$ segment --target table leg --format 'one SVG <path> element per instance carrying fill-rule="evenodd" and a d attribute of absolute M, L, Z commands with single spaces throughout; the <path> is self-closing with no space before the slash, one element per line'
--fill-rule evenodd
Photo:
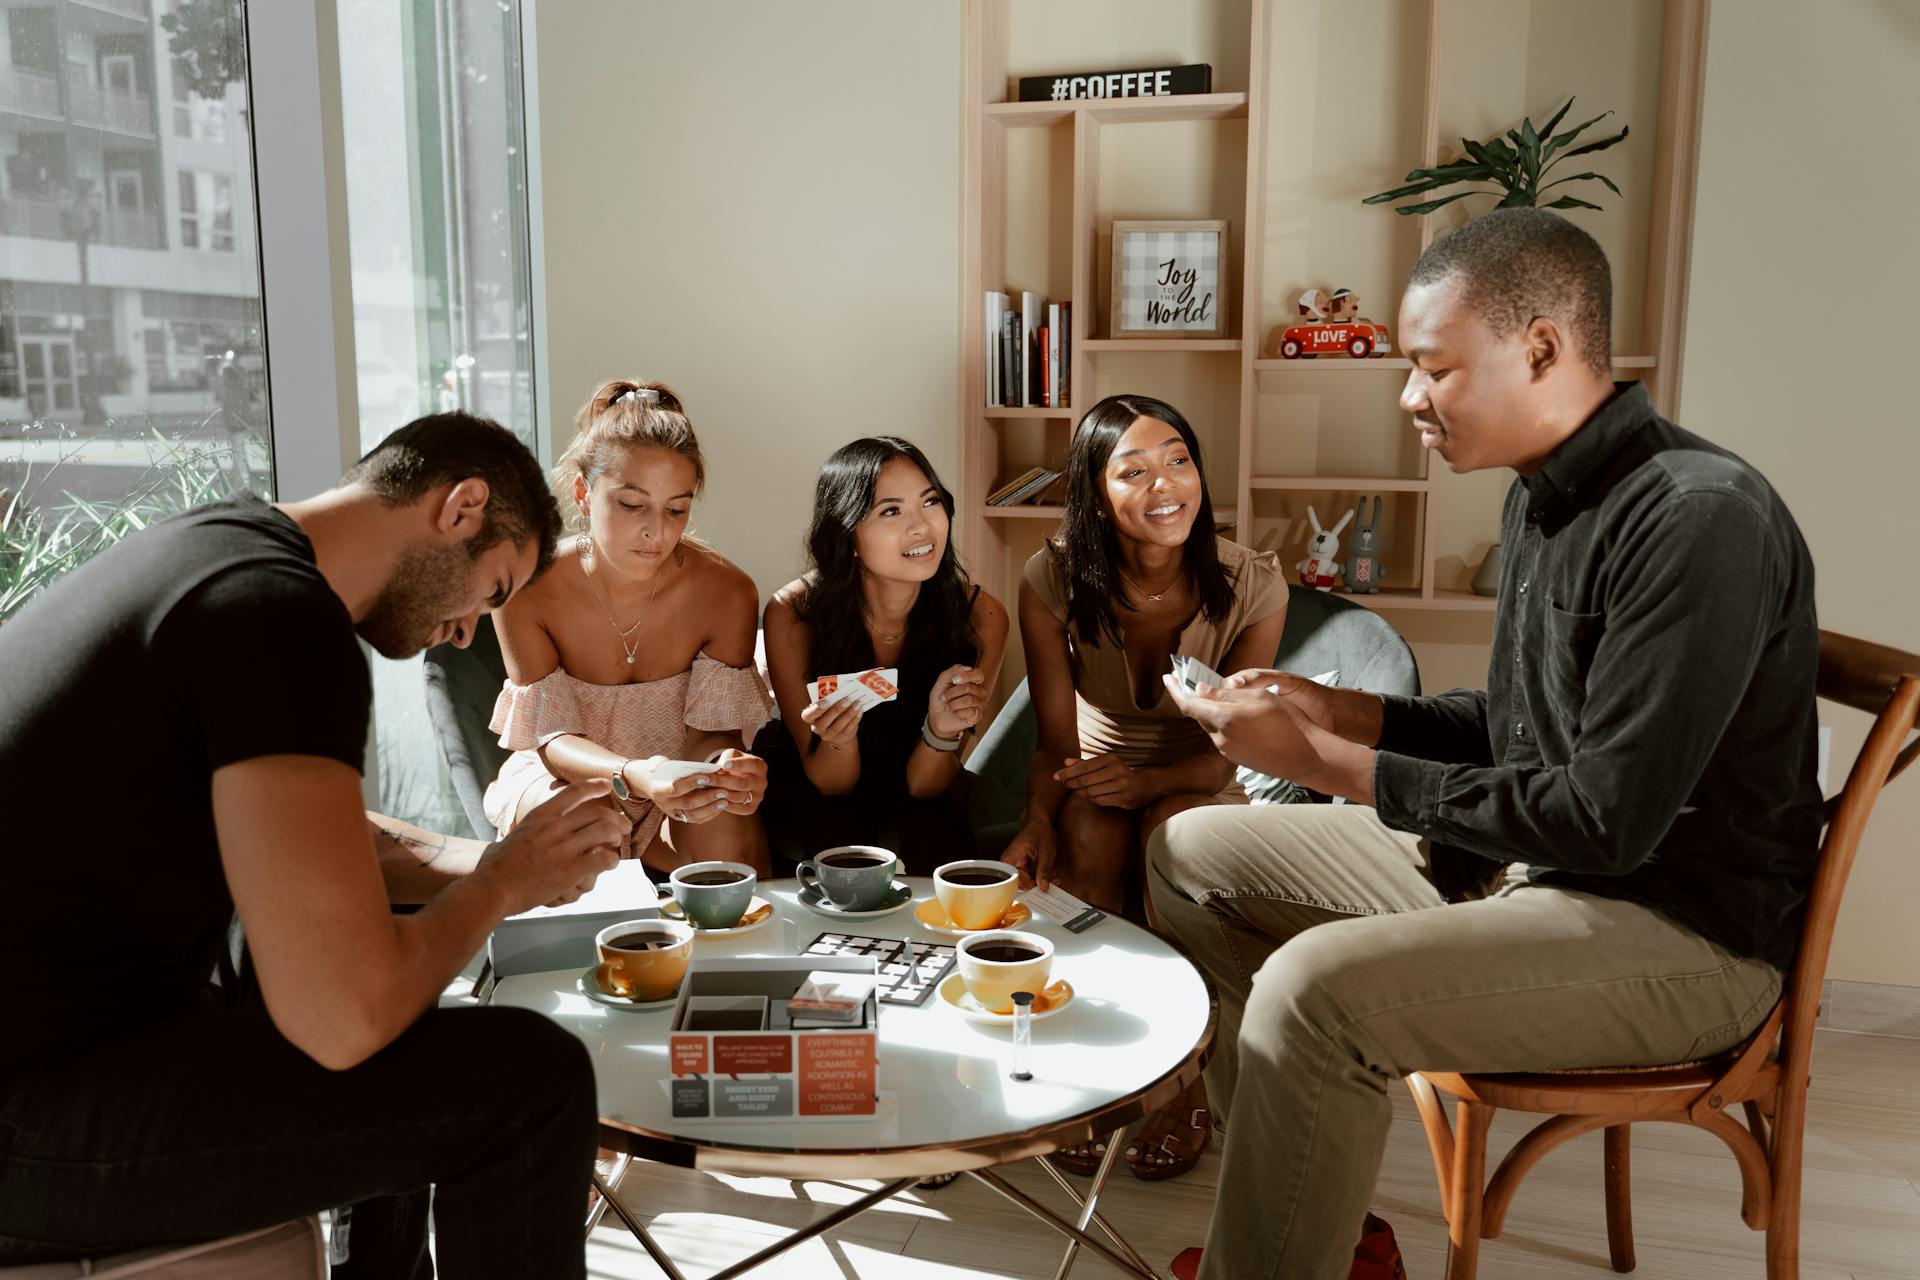
<path fill-rule="evenodd" d="M 1140 1277 L 1144 1280 L 1161 1280 L 1160 1276 L 1151 1268 L 1121 1255 L 1097 1238 L 1074 1226 L 1032 1197 L 1011 1184 L 990 1169 L 974 1169 L 966 1172 L 1023 1208 L 1039 1219 L 1084 1247 L 1097 1253 L 1124 1273 Z"/>
<path fill-rule="evenodd" d="M 1151 1267 L 1096 1208 L 1098 1197 L 1113 1166 L 1104 1161 L 1085 1201 L 1064 1174 L 1051 1161 L 1042 1157 L 1037 1162 L 1040 1168 L 1050 1175 L 1076 1206 L 1086 1210 L 1080 1221 L 1081 1228 L 1085 1230 L 1089 1214 L 1093 1224 L 1098 1226 L 1104 1234 L 1142 1270 L 1151 1271 Z M 1056 1279 L 1064 1278 L 1069 1261 L 1064 1261 Z M 1109 1155 L 1118 1147 L 1111 1139 L 1108 1144 Z M 1073 1258 L 1071 1247 L 1067 1259 Z M 1115 1132 L 1124 1135 L 1124 1129 Z"/>
<path fill-rule="evenodd" d="M 601 1191 L 593 1208 L 589 1213 L 585 1226 L 585 1233 L 590 1236 L 605 1212 L 610 1200 L 609 1191 Z M 605 1180 L 607 1188 L 616 1188 L 633 1158 L 630 1153 L 622 1152 L 617 1154 L 611 1171 Z"/>
<path fill-rule="evenodd" d="M 685 1276 L 654 1240 L 644 1226 L 621 1204 L 614 1198 L 613 1189 L 601 1178 L 596 1170 L 592 1177 L 593 1184 L 599 1191 L 605 1204 L 611 1208 L 670 1280 L 686 1280 Z"/>
<path fill-rule="evenodd" d="M 881 1203 L 914 1184 L 916 1178 L 903 1178 L 885 1184 L 857 1200 L 841 1207 L 825 1217 L 782 1238 L 772 1245 L 712 1275 L 709 1280 L 730 1280 L 758 1267 L 798 1245 L 830 1230 L 851 1218 Z M 640 1222 L 612 1197 L 611 1190 L 596 1172 L 593 1180 L 602 1197 L 671 1280 L 687 1280 Z"/>

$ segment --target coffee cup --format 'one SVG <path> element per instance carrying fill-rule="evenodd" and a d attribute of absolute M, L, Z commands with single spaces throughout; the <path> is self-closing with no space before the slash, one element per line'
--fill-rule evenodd
<path fill-rule="evenodd" d="M 826 901 L 843 910 L 874 910 L 886 905 L 893 894 L 893 880 L 898 867 L 898 858 L 892 851 L 874 846 L 850 845 L 825 850 L 797 866 L 796 873 L 804 888 L 816 888 Z"/>
<path fill-rule="evenodd" d="M 1011 1014 L 1014 993 L 1022 990 L 1038 995 L 1048 986 L 1054 954 L 1054 944 L 1039 934 L 1008 930 L 993 930 L 962 939 L 957 948 L 957 967 L 968 990 L 977 1004 L 995 1014 Z"/>
<path fill-rule="evenodd" d="M 686 920 L 698 929 L 723 929 L 737 926 L 750 906 L 757 882 L 755 870 L 746 864 L 726 861 L 705 861 L 676 868 L 669 876 L 670 892 Z"/>
<path fill-rule="evenodd" d="M 991 929 L 1000 924 L 1018 892 L 1018 877 L 1015 868 L 1006 863 L 992 860 L 970 860 L 946 864 L 936 869 L 934 876 L 936 897 L 954 927 L 963 930 Z"/>
<path fill-rule="evenodd" d="M 607 926 L 595 937 L 599 961 L 595 976 L 602 990 L 609 994 L 641 1001 L 661 1000 L 677 989 L 689 964 L 695 930 L 683 923 L 661 919 L 630 920 Z"/>

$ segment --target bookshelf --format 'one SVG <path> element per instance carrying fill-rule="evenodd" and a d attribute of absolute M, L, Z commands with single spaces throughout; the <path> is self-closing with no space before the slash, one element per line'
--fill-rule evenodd
<path fill-rule="evenodd" d="M 986 507 L 984 495 L 1032 465 L 1062 466 L 1073 421 L 1104 394 L 1136 390 L 1177 404 L 1199 432 L 1217 513 L 1228 536 L 1296 561 L 1305 551 L 1308 503 L 1330 521 L 1364 497 L 1382 496 L 1383 591 L 1350 599 L 1389 613 L 1417 645 L 1420 611 L 1459 618 L 1440 627 L 1450 644 L 1490 638 L 1493 602 L 1466 589 L 1494 539 L 1510 472 L 1455 475 L 1425 455 L 1397 403 L 1409 366 L 1405 358 L 1284 360 L 1265 358 L 1266 337 L 1306 287 L 1357 289 L 1363 314 L 1396 329 L 1400 283 L 1433 237 L 1493 203 L 1480 198 L 1412 219 L 1359 200 L 1457 152 L 1459 137 L 1485 138 L 1574 98 L 1576 120 L 1610 109 L 1633 131 L 1626 143 L 1578 162 L 1619 181 L 1625 195 L 1570 215 L 1599 239 L 1614 265 L 1616 371 L 1645 381 L 1664 413 L 1676 415 L 1707 0 L 1623 0 L 1601 7 L 1550 0 L 1390 0 L 1359 7 L 1322 0 L 1171 0 L 1117 10 L 1108 0 L 966 0 L 961 446 L 964 549 L 977 578 L 1013 608 L 1020 567 L 1059 520 L 1058 507 Z M 1218 340 L 1107 338 L 1109 227 L 1115 218 L 1214 218 L 1229 221 L 1229 334 Z M 987 409 L 981 297 L 992 288 L 1073 300 L 1069 408 Z M 1208 61 L 1218 92 L 1177 98 L 1010 103 L 1018 75 Z"/>

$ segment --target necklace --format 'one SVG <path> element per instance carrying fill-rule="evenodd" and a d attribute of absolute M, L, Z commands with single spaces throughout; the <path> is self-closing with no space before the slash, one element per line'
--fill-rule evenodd
<path fill-rule="evenodd" d="M 664 571 L 664 564 L 660 571 L 656 571 L 647 602 L 640 617 L 627 628 L 622 629 L 612 613 L 609 603 L 594 580 L 590 568 L 583 565 L 583 572 L 597 600 L 601 605 L 609 623 L 615 632 L 625 656 L 626 665 L 635 665 L 638 650 L 637 641 L 630 644 L 629 639 L 649 616 L 660 578 Z"/>
<path fill-rule="evenodd" d="M 1179 583 L 1181 578 L 1178 572 L 1172 581 L 1158 593 L 1148 592 L 1121 571 L 1119 575 L 1127 586 L 1145 596 L 1148 601 L 1156 603 L 1161 602 Z"/>

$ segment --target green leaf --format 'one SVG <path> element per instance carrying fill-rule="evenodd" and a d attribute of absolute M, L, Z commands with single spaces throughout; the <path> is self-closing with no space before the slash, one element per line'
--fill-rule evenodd
<path fill-rule="evenodd" d="M 1539 131 L 1540 136 L 1551 137 L 1554 129 L 1571 108 L 1574 100 L 1571 96 L 1567 101 L 1546 123 Z"/>
<path fill-rule="evenodd" d="M 1614 112 L 1608 110 L 1562 133 L 1553 136 L 1544 149 L 1543 158 L 1550 159 L 1559 151 L 1570 143 L 1585 130 Z"/>
<path fill-rule="evenodd" d="M 1562 160 L 1607 149 L 1627 138 L 1629 134 L 1629 127 L 1623 126 L 1619 133 L 1610 137 L 1572 149 L 1558 158 Z"/>
<path fill-rule="evenodd" d="M 1569 196 L 1564 196 L 1543 207 L 1550 209 L 1584 208 L 1600 211 L 1604 211 L 1601 206 Z"/>
<path fill-rule="evenodd" d="M 1478 178 L 1466 179 L 1448 176 L 1434 178 L 1364 198 L 1363 204 L 1374 204 L 1383 203 L 1443 187 L 1462 180 L 1483 180 Z"/>
<path fill-rule="evenodd" d="M 1454 194 L 1440 199 L 1419 204 L 1397 208 L 1396 213 L 1403 215 L 1412 215 L 1429 213 L 1455 201 L 1474 195 L 1496 193 L 1477 190 L 1473 190 Z"/>
<path fill-rule="evenodd" d="M 1543 190 L 1565 183 L 1586 180 L 1597 180 L 1601 182 L 1617 195 L 1623 195 L 1619 187 L 1606 175 L 1595 172 L 1587 172 L 1560 179 L 1548 184 Z"/>

